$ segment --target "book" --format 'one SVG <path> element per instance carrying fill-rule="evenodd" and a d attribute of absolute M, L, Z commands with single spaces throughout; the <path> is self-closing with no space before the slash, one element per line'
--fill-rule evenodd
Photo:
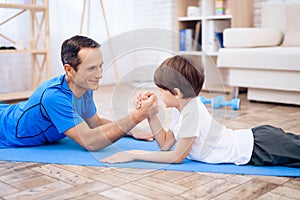
<path fill-rule="evenodd" d="M 214 52 L 218 50 L 219 48 L 223 48 L 223 30 L 230 27 L 230 21 L 228 20 L 212 20 L 208 22 L 207 31 L 208 35 L 207 36 L 207 49 L 205 49 L 209 52 Z"/>
<path fill-rule="evenodd" d="M 193 29 L 181 29 L 180 32 L 180 51 L 192 51 L 193 39 Z"/>
<path fill-rule="evenodd" d="M 224 48 L 223 41 L 223 32 L 215 32 L 215 35 L 218 42 L 218 47 L 220 48 Z"/>
<path fill-rule="evenodd" d="M 180 51 L 185 51 L 185 29 L 181 29 L 180 32 Z"/>
<path fill-rule="evenodd" d="M 193 45 L 192 50 L 195 51 L 200 51 L 202 50 L 201 46 L 202 46 L 201 28 L 201 22 L 199 21 L 196 23 L 195 30 Z"/>
<path fill-rule="evenodd" d="M 224 0 L 215 0 L 215 15 L 224 15 L 225 8 L 224 4 Z"/>
<path fill-rule="evenodd" d="M 214 24 L 215 25 L 213 20 L 209 20 L 207 24 L 207 30 L 206 47 L 208 48 L 204 49 L 208 52 L 213 52 L 217 51 L 217 45 L 215 39 L 215 28 Z"/>

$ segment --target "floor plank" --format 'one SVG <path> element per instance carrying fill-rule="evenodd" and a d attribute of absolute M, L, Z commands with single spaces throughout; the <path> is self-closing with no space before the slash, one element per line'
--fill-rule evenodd
<path fill-rule="evenodd" d="M 0 200 L 22 199 L 69 199 L 76 200 L 95 199 L 99 200 L 118 199 L 209 199 L 230 199 L 289 200 L 300 199 L 300 178 L 286 177 L 262 176 L 193 172 L 181 172 L 161 170 L 133 169 L 68 165 L 47 164 L 16 162 L 8 162 L 0 161 Z M 271 124 L 282 128 L 293 133 L 300 134 L 300 106 L 253 102 L 249 102 L 246 98 L 245 94 L 240 95 L 241 101 L 241 110 L 235 111 L 227 107 L 217 110 L 213 110 L 208 104 L 207 107 L 211 114 L 227 126 L 234 129 L 241 128 L 250 128 L 264 124 Z M 124 107 L 111 104 L 113 98 L 124 99 L 135 90 L 125 85 L 121 96 L 116 95 L 112 97 L 113 86 L 104 86 L 95 92 L 96 103 L 100 113 L 106 117 L 111 118 L 113 114 L 124 114 Z M 165 116 L 167 123 L 169 111 L 166 111 Z M 142 128 L 147 129 L 143 123 Z"/>
<path fill-rule="evenodd" d="M 245 200 L 255 199 L 260 196 L 264 195 L 266 193 L 271 191 L 278 186 L 278 185 L 264 181 L 263 181 L 256 179 L 252 179 L 244 184 L 237 187 L 221 195 L 220 195 L 215 199 L 245 199 Z"/>

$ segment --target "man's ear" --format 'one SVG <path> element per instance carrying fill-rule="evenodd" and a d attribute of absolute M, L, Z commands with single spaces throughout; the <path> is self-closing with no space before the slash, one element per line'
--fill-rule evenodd
<path fill-rule="evenodd" d="M 64 69 L 67 75 L 71 77 L 72 77 L 72 73 L 71 73 L 73 68 L 68 64 L 65 64 L 64 67 Z"/>

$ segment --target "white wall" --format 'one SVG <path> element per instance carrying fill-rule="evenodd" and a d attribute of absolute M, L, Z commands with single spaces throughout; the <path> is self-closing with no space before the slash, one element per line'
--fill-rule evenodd
<path fill-rule="evenodd" d="M 176 11 L 176 2 L 172 0 L 103 0 L 108 25 L 113 45 L 113 51 L 115 55 L 115 62 L 119 75 L 121 81 L 144 80 L 152 79 L 153 71 L 160 62 L 166 57 L 170 55 L 170 51 L 176 49 L 175 34 L 169 30 L 177 30 Z M 49 0 L 50 32 L 50 51 L 52 76 L 64 73 L 60 58 L 60 50 L 62 42 L 66 39 L 72 36 L 80 33 L 80 27 L 83 8 L 83 0 Z M 1 85 L 0 89 L 0 93 L 6 92 L 28 90 L 31 88 L 30 56 L 21 54 L 0 54 L 0 68 L 3 73 L 0 74 Z M 103 16 L 100 4 L 100 1 L 91 0 L 89 23 L 88 22 L 88 9 L 86 8 L 85 20 L 83 26 L 83 34 L 91 37 L 100 43 L 104 57 L 105 65 L 104 77 L 101 84 L 108 84 L 115 83 L 115 77 L 114 64 L 110 50 Z M 15 20 L 1 27 L 1 32 L 9 35 L 16 40 L 21 39 L 25 42 L 25 47 L 29 47 L 29 15 L 27 14 L 20 16 Z M 0 18 L 4 19 L 11 10 L 6 9 L 1 9 Z M 0 0 L 1 2 L 18 3 L 23 3 L 28 0 Z M 0 37 L 0 45 L 12 45 Z M 149 28 L 144 31 L 141 28 Z M 167 37 L 159 37 L 163 35 Z"/>
<path fill-rule="evenodd" d="M 80 33 L 80 29 L 83 6 L 83 1 L 66 0 L 62 1 L 58 0 L 51 0 L 49 5 L 50 9 L 50 21 L 51 43 L 51 59 L 53 75 L 63 73 L 63 70 L 60 59 L 60 46 L 64 40 L 72 36 Z M 112 40 L 117 35 L 127 31 L 133 29 L 133 6 L 134 0 L 103 0 L 104 8 L 109 29 Z M 91 37 L 103 45 L 102 50 L 104 55 L 110 55 L 108 43 L 108 36 L 106 32 L 105 22 L 101 8 L 100 1 L 95 1 L 91 0 L 90 11 L 90 17 L 88 14 L 88 4 L 86 7 L 82 34 Z M 109 84 L 115 82 L 115 76 L 113 68 L 109 67 L 106 68 L 102 84 Z M 128 60 L 117 61 L 116 64 L 119 71 L 122 71 L 123 65 L 130 65 Z M 104 57 L 105 64 L 109 64 L 111 59 Z M 113 47 L 114 51 L 118 47 Z"/>
<path fill-rule="evenodd" d="M 23 54 L 0 54 L 0 71 L 1 69 L 0 78 L 0 93 L 8 92 L 12 91 L 29 90 L 31 87 L 30 83 L 31 77 L 30 71 L 27 69 L 30 69 L 30 58 L 27 54 L 21 53 Z M 20 45 L 21 41 L 25 38 L 24 44 L 21 45 L 29 48 L 29 27 L 29 23 L 27 19 L 29 19 L 29 13 L 23 13 L 24 17 L 18 17 L 14 19 L 13 23 L 6 23 L 0 27 L 0 34 L 8 35 L 17 42 L 17 45 Z M 13 10 L 0 8 L 0 22 L 2 22 L 18 12 L 17 10 Z M 15 46 L 15 45 L 4 39 L 0 36 L 0 46 Z M 0 0 L 1 4 L 5 2 L 5 0 Z"/>
<path fill-rule="evenodd" d="M 178 42 L 177 13 L 177 8 L 176 1 L 172 0 L 136 0 L 134 8 L 135 8 L 135 19 L 134 23 L 136 29 L 140 29 L 147 28 L 144 32 L 139 34 L 138 41 L 143 43 L 144 47 L 136 51 L 136 57 L 135 70 L 132 74 L 131 80 L 135 82 L 151 81 L 153 78 L 153 73 L 156 68 L 165 58 L 170 56 L 177 52 L 177 48 Z"/>
<path fill-rule="evenodd" d="M 62 42 L 69 37 L 79 34 L 84 0 L 49 0 L 50 32 L 50 51 L 52 76 L 64 73 L 60 58 L 60 50 Z M 31 90 L 31 66 L 29 54 L 0 54 L 0 67 L 1 71 L 0 76 L 0 93 L 16 91 Z M 112 38 L 124 32 L 134 29 L 134 0 L 103 0 L 109 31 Z M 90 11 L 89 26 L 87 22 L 88 16 L 88 11 L 86 7 L 85 21 L 83 25 L 83 34 L 91 37 L 103 45 L 103 54 L 109 57 L 110 53 L 107 43 L 108 39 L 103 16 L 100 4 L 100 1 L 91 0 Z M 7 35 L 16 41 L 22 40 L 24 44 L 25 48 L 29 48 L 29 30 L 30 24 L 28 11 L 13 20 L 1 26 L 1 34 Z M 117 66 L 121 74 L 125 70 L 133 66 L 134 60 L 131 56 L 116 61 Z M 115 75 L 112 67 L 108 66 L 103 79 L 102 84 L 109 84 L 115 82 Z M 18 10 L 6 9 L 0 8 L 0 16 L 1 22 L 18 12 Z M 1 37 L 0 37 L 0 46 L 16 46 Z M 23 3 L 28 0 L 0 0 L 1 3 Z M 104 59 L 106 63 L 110 63 L 111 59 Z M 118 47 L 115 45 L 114 50 Z"/>

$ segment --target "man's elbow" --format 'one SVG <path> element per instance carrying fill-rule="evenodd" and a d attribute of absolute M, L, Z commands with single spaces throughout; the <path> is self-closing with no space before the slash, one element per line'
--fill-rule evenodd
<path fill-rule="evenodd" d="M 101 148 L 97 148 L 94 146 L 84 146 L 84 147 L 87 151 L 94 152 L 101 150 Z"/>
<path fill-rule="evenodd" d="M 164 151 L 169 151 L 171 149 L 169 147 L 163 146 L 159 148 L 161 149 L 159 150 Z"/>
<path fill-rule="evenodd" d="M 103 144 L 101 145 L 93 143 L 89 143 L 91 144 L 85 144 L 83 147 L 88 151 L 95 152 L 100 150 L 108 146 L 110 144 Z"/>
<path fill-rule="evenodd" d="M 169 151 L 172 147 L 172 145 L 159 145 L 160 150 L 163 151 Z"/>

